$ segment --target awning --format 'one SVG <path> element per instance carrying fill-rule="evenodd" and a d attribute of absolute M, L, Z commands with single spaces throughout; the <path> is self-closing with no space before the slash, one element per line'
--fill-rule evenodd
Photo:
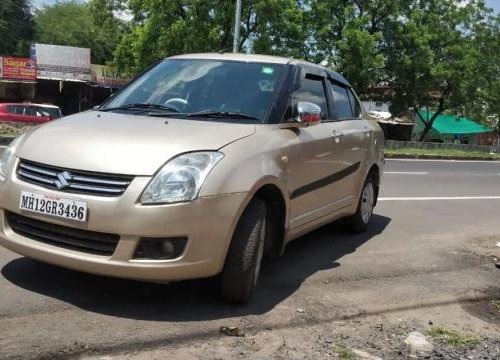
<path fill-rule="evenodd" d="M 441 134 L 471 134 L 484 133 L 493 131 L 494 130 L 486 126 L 480 124 L 471 119 L 464 117 L 455 116 L 453 115 L 442 114 L 437 116 L 432 126 L 434 130 Z M 434 112 L 426 110 L 419 110 L 417 114 L 420 114 L 421 118 L 417 115 L 418 120 L 424 119 L 426 121 L 431 119 L 434 114 Z"/>
<path fill-rule="evenodd" d="M 78 79 L 66 78 L 65 79 L 56 77 L 50 77 L 38 76 L 37 79 L 40 80 L 60 81 L 67 82 L 88 83 L 86 82 L 88 81 Z"/>
<path fill-rule="evenodd" d="M 31 84 L 36 84 L 36 81 L 26 80 L 22 80 L 4 79 L 0 79 L 0 83 L 14 83 Z"/>

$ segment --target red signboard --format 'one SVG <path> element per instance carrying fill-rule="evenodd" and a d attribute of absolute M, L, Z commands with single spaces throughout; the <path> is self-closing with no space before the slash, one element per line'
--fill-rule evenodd
<path fill-rule="evenodd" d="M 37 75 L 36 61 L 32 59 L 26 58 L 5 57 L 1 58 L 3 68 L 3 79 L 16 80 L 25 80 L 36 81 Z"/>

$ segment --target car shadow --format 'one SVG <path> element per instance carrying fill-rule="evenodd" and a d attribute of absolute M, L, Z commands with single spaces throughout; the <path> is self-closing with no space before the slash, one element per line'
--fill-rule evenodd
<path fill-rule="evenodd" d="M 125 318 L 141 320 L 170 321 L 185 321 L 218 319 L 237 316 L 264 314 L 272 309 L 295 292 L 308 277 L 319 271 L 340 267 L 339 260 L 382 232 L 390 222 L 389 218 L 374 214 L 370 229 L 363 234 L 353 235 L 342 232 L 342 222 L 337 222 L 321 228 L 289 244 L 284 255 L 277 260 L 266 264 L 262 270 L 259 287 L 248 304 L 241 306 L 228 305 L 220 300 L 217 278 L 177 282 L 166 285 L 111 278 L 82 273 L 54 266 L 23 257 L 11 261 L 2 268 L 1 273 L 8 281 L 26 290 L 57 299 L 91 312 Z"/>

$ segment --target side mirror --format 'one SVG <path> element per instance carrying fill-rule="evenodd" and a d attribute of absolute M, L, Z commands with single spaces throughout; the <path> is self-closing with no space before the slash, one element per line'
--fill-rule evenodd
<path fill-rule="evenodd" d="M 297 123 L 302 124 L 305 126 L 309 126 L 318 124 L 321 122 L 322 116 L 321 108 L 316 104 L 309 102 L 298 102 L 295 108 L 295 114 L 296 114 L 294 119 Z"/>

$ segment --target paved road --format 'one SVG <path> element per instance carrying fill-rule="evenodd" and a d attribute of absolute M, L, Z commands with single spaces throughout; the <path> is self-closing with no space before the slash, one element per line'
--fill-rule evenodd
<path fill-rule="evenodd" d="M 77 353 L 83 349 L 102 351 L 163 345 L 182 344 L 186 346 L 219 337 L 217 330 L 222 325 L 236 326 L 252 324 L 253 328 L 263 332 L 311 324 L 328 323 L 344 318 L 363 318 L 370 315 L 400 316 L 431 317 L 436 321 L 458 321 L 480 331 L 500 321 L 474 306 L 475 301 L 500 296 L 499 272 L 489 263 L 488 256 L 498 250 L 494 244 L 500 240 L 500 163 L 387 160 L 381 198 L 369 233 L 357 236 L 343 234 L 340 224 L 332 224 L 290 244 L 283 258 L 263 269 L 262 284 L 252 303 L 245 307 L 228 306 L 218 301 L 214 282 L 210 280 L 183 282 L 166 286 L 113 279 L 83 274 L 42 264 L 0 248 L 0 358 L 24 358 L 61 353 Z"/>

